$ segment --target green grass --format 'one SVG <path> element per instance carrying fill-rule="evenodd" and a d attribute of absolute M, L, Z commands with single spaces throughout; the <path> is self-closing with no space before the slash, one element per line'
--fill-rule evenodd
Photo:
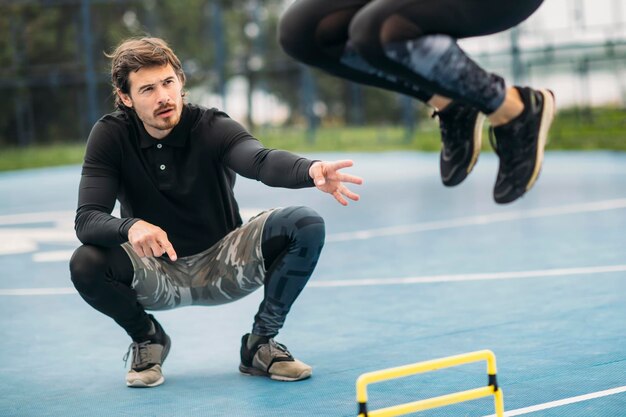
<path fill-rule="evenodd" d="M 366 152 L 400 150 L 439 151 L 440 143 L 438 127 L 435 120 L 423 120 L 412 136 L 407 138 L 402 127 L 390 126 L 344 127 L 326 128 L 318 129 L 314 142 L 307 139 L 307 131 L 303 128 L 275 128 L 257 129 L 254 134 L 261 139 L 266 146 L 302 152 L 315 151 L 351 151 Z M 548 150 L 611 150 L 626 151 L 626 109 L 610 108 L 576 109 L 566 109 L 558 113 L 551 130 Z M 482 149 L 487 151 L 491 149 L 486 125 L 484 133 Z"/>
<path fill-rule="evenodd" d="M 417 131 L 411 137 L 407 137 L 404 128 L 395 126 L 365 126 L 363 127 L 329 127 L 317 129 L 314 141 L 308 138 L 306 129 L 294 127 L 286 128 L 266 128 L 254 130 L 254 134 L 269 148 L 277 148 L 301 152 L 318 152 L 333 151 L 344 152 L 348 151 L 361 152 L 372 152 L 396 150 L 408 150 L 437 151 L 440 147 L 439 132 L 432 128 Z"/>
<path fill-rule="evenodd" d="M 30 168 L 46 167 L 81 163 L 82 161 L 85 148 L 83 144 L 57 144 L 59 145 L 39 146 L 35 146 L 24 148 L 2 148 L 0 151 L 0 171 L 14 170 Z"/>
<path fill-rule="evenodd" d="M 593 108 L 591 109 L 569 109 L 558 114 L 550 133 L 549 149 L 578 150 L 595 150 L 600 149 L 626 151 L 626 109 L 604 108 Z"/>
<path fill-rule="evenodd" d="M 393 126 L 335 127 L 322 127 L 317 130 L 314 140 L 308 137 L 306 129 L 295 127 L 273 128 L 259 128 L 254 130 L 254 134 L 269 148 L 276 148 L 299 152 L 373 152 L 399 150 L 436 151 L 440 149 L 440 142 L 436 121 L 429 119 L 422 121 L 414 133 L 409 138 L 402 127 Z M 570 109 L 559 112 L 551 130 L 548 150 L 609 150 L 626 151 L 626 109 L 610 108 L 595 108 L 591 109 Z M 26 148 L 0 148 L 0 171 L 83 163 L 84 144 L 60 144 L 47 146 L 37 146 Z M 485 131 L 483 150 L 490 151 L 487 132 Z"/>

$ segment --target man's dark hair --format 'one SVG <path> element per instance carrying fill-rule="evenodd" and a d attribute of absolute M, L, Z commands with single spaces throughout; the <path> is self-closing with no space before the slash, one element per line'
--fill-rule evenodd
<path fill-rule="evenodd" d="M 111 54 L 104 54 L 111 59 L 111 78 L 116 106 L 120 109 L 125 109 L 126 107 L 122 102 L 117 92 L 118 90 L 125 94 L 130 94 L 129 74 L 145 67 L 158 67 L 170 64 L 173 68 L 182 84 L 184 86 L 186 78 L 180 61 L 173 51 L 164 40 L 152 37 L 124 39 Z"/>

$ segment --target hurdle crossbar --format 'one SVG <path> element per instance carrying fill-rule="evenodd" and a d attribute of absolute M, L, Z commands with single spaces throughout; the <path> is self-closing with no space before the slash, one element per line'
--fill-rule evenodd
<path fill-rule="evenodd" d="M 493 395 L 496 414 L 497 417 L 504 417 L 503 393 L 497 384 L 496 375 L 497 371 L 495 354 L 488 349 L 474 352 L 406 365 L 362 374 L 356 381 L 356 386 L 359 417 L 392 417 L 472 400 Z M 367 410 L 367 385 L 374 383 L 447 368 L 484 360 L 487 362 L 488 383 L 486 387 L 478 388 L 402 404 L 370 411 Z"/>

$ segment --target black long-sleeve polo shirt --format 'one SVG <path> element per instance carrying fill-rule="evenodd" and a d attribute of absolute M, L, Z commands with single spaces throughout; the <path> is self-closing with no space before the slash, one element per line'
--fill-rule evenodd
<path fill-rule="evenodd" d="M 151 137 L 133 111 L 118 111 L 102 117 L 94 126 L 88 139 L 80 183 L 75 226 L 78 238 L 82 243 L 110 247 L 120 244 L 128 240 L 128 231 L 135 222 L 142 220 L 158 226 L 165 231 L 179 256 L 188 256 L 207 249 L 242 223 L 233 191 L 236 173 L 274 187 L 297 188 L 310 187 L 314 185 L 308 173 L 312 161 L 285 151 L 266 149 L 239 124 L 231 119 L 223 112 L 185 103 L 180 121 L 165 138 L 158 140 Z M 121 203 L 121 219 L 111 215 L 116 199 Z"/>

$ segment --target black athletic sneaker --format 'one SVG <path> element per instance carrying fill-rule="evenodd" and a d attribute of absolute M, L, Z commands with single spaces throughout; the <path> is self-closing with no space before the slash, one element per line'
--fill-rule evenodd
<path fill-rule="evenodd" d="M 131 368 L 127 374 L 126 379 L 127 386 L 132 387 L 154 387 L 160 385 L 164 382 L 161 367 L 169 352 L 171 344 L 170 338 L 164 331 L 160 324 L 150 315 L 155 327 L 155 334 L 150 336 L 146 340 L 139 342 L 134 341 L 130 346 L 123 360 L 126 362 L 132 349 L 132 359 Z"/>
<path fill-rule="evenodd" d="M 479 110 L 459 102 L 452 102 L 443 110 L 434 112 L 433 117 L 438 116 L 441 134 L 442 148 L 440 155 L 440 171 L 443 184 L 447 186 L 455 186 L 462 182 L 472 170 L 478 158 L 480 150 L 482 137 L 482 130 L 485 117 Z"/>
<path fill-rule="evenodd" d="M 526 87 L 516 87 L 524 104 L 524 110 L 519 116 L 506 124 L 490 129 L 490 141 L 500 160 L 498 172 L 493 194 L 496 202 L 500 204 L 509 203 L 519 198 L 533 186 L 537 179 L 541 170 L 548 132 L 555 114 L 555 105 L 554 94 L 549 90 L 536 90 Z"/>
<path fill-rule="evenodd" d="M 242 338 L 240 351 L 241 361 L 239 368 L 240 372 L 248 375 L 261 376 L 266 376 L 272 379 L 282 381 L 295 381 L 305 379 L 311 376 L 312 372 L 312 368 L 308 365 L 294 358 L 288 350 L 286 346 L 276 342 L 273 338 L 264 338 L 257 343 L 254 347 L 248 350 L 247 343 L 249 334 L 245 334 Z"/>

